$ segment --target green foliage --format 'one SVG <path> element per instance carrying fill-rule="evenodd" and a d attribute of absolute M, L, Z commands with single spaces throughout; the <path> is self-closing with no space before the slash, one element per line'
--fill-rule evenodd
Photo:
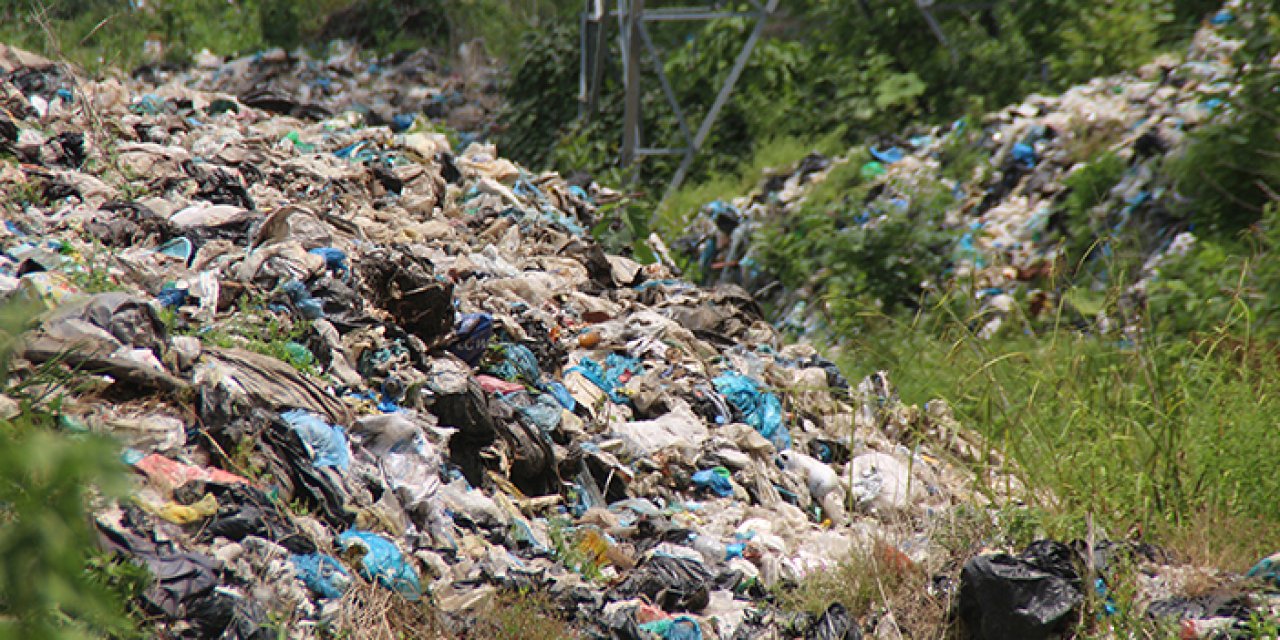
<path fill-rule="evenodd" d="M 1108 193 L 1121 179 L 1127 167 L 1126 163 L 1116 155 L 1108 152 L 1076 170 L 1062 182 L 1069 192 L 1060 206 L 1066 233 L 1065 257 L 1069 269 L 1075 270 L 1099 241 L 1107 228 L 1106 212 L 1094 213 L 1093 208 L 1106 199 Z"/>
<path fill-rule="evenodd" d="M 1217 513 L 1222 518 L 1280 522 L 1280 506 L 1268 498 L 1280 485 L 1274 475 L 1256 472 L 1280 453 L 1280 446 L 1271 435 L 1278 398 L 1269 391 L 1280 372 L 1275 344 L 1231 337 L 1250 334 L 1242 323 L 1218 328 L 1191 341 L 1178 337 L 1131 342 L 1083 335 L 1055 327 L 1036 335 L 1011 334 L 991 341 L 976 338 L 968 317 L 912 324 L 889 321 L 876 331 L 851 338 L 846 362 L 854 376 L 888 368 L 905 402 L 920 403 L 940 395 L 952 406 L 961 422 L 979 430 L 993 447 L 1015 457 L 1033 486 L 1050 488 L 1058 502 L 1039 505 L 1054 512 L 1093 517 L 1100 528 L 1117 536 L 1137 525 L 1158 540 L 1181 529 L 1202 526 L 1202 513 Z M 1257 551 L 1254 531 L 1241 529 L 1239 536 L 1228 531 L 1208 544 L 1220 549 L 1236 547 Z"/>
<path fill-rule="evenodd" d="M 1156 50 L 1161 38 L 1162 29 L 1173 22 L 1175 18 L 1167 0 L 1112 0 L 1108 2 L 1083 3 L 1081 12 L 1061 32 L 1063 54 L 1052 61 L 1051 68 L 1055 76 L 1067 83 L 1086 82 L 1101 70 L 1132 69 L 1143 63 Z"/>
<path fill-rule="evenodd" d="M 91 486 L 110 496 L 125 495 L 124 477 L 114 443 L 94 437 L 71 438 L 52 432 L 52 418 L 31 414 L 0 425 L 0 518 L 0 606 L 7 620 L 0 624 L 0 636 L 34 638 L 91 638 L 103 631 L 116 632 L 130 627 L 111 591 L 92 579 L 86 571 L 87 552 L 94 545 L 94 533 L 84 514 Z"/>
<path fill-rule="evenodd" d="M 496 599 L 494 606 L 486 607 L 470 625 L 470 632 L 476 637 L 490 638 L 494 640 L 574 640 L 582 636 L 564 621 L 565 615 L 557 609 L 551 597 L 543 592 L 523 589 L 519 591 L 501 593 Z"/>
<path fill-rule="evenodd" d="M 954 234 L 941 228 L 944 209 L 953 203 L 949 192 L 939 184 L 918 186 L 906 203 L 867 198 L 871 185 L 862 183 L 859 161 L 850 161 L 837 166 L 796 212 L 784 218 L 766 223 L 758 235 L 755 244 L 761 265 L 792 289 L 805 286 L 828 301 L 838 322 L 853 323 L 858 312 L 869 307 L 889 311 L 916 306 L 922 293 L 921 286 L 935 280 L 946 265 Z"/>
<path fill-rule="evenodd" d="M 427 46 L 451 50 L 475 37 L 485 40 L 490 50 L 502 56 L 512 56 L 519 35 L 541 20 L 569 17 L 579 4 L 570 0 L 536 0 L 514 4 L 497 0 L 304 0 L 151 0 L 143 4 L 122 0 L 10 0 L 0 3 L 0 41 L 49 54 L 61 51 L 72 61 L 95 71 L 113 66 L 130 67 L 145 61 L 144 42 L 152 38 L 162 43 L 165 61 L 183 62 L 205 47 L 219 55 L 238 55 L 277 46 L 291 50 L 308 42 L 324 42 L 337 38 L 350 39 L 383 52 Z M 40 22 L 47 21 L 56 42 L 50 42 Z"/>
<path fill-rule="evenodd" d="M 310 375 L 319 375 L 314 356 L 303 345 L 311 329 L 312 323 L 306 320 L 294 322 L 279 314 L 265 310 L 263 301 L 242 297 L 238 304 L 240 311 L 235 317 L 220 325 L 203 327 L 194 334 L 204 342 L 222 348 L 241 348 L 274 358 L 289 364 L 301 372 Z"/>
<path fill-rule="evenodd" d="M 90 435 L 69 436 L 56 431 L 57 416 L 46 408 L 59 405 L 57 396 L 50 403 L 47 383 L 39 398 L 25 398 L 29 385 L 19 381 L 4 388 L 9 397 L 23 398 L 18 416 L 0 421 L 0 638 L 96 638 L 107 634 L 128 635 L 134 626 L 121 607 L 121 594 L 128 590 L 116 588 L 89 564 L 89 553 L 95 543 L 95 531 L 85 514 L 91 500 L 123 497 L 129 488 L 118 454 L 118 445 L 109 439 Z M 0 359 L 7 378 L 15 337 L 31 323 L 32 309 L 10 304 L 0 310 Z M 53 368 L 37 374 L 56 391 L 71 375 Z"/>
<path fill-rule="evenodd" d="M 816 152 L 831 156 L 844 150 L 842 131 L 836 130 L 816 140 L 791 136 L 773 136 L 756 145 L 750 159 L 742 164 L 737 173 L 716 173 L 699 182 L 684 184 L 661 203 L 656 216 L 658 221 L 655 230 L 663 237 L 669 239 L 679 238 L 684 233 L 688 220 L 707 203 L 717 200 L 729 200 L 750 192 L 768 172 L 792 166 L 810 153 Z"/>
<path fill-rule="evenodd" d="M 1228 108 L 1217 123 L 1198 129 L 1186 151 L 1171 167 L 1179 192 L 1190 198 L 1191 217 L 1202 231 L 1229 236 L 1257 220 L 1268 202 L 1275 201 L 1280 190 L 1280 115 L 1280 93 L 1274 90 L 1280 83 L 1280 70 L 1269 62 L 1280 50 L 1280 13 L 1255 3 L 1238 19 L 1243 25 L 1244 45 L 1237 53 L 1235 62 L 1245 69 L 1239 90 L 1226 99 Z"/>
<path fill-rule="evenodd" d="M 578 79 L 578 66 L 566 62 L 575 58 L 578 52 L 577 39 L 573 30 L 565 24 L 543 30 L 526 32 L 504 89 L 506 101 L 499 117 L 502 125 L 496 140 L 500 150 L 506 156 L 533 167 L 546 166 L 561 136 L 571 136 L 567 129 L 577 115 L 578 104 L 575 98 Z M 607 146 L 592 149 L 593 140 L 568 137 L 573 142 L 567 146 L 576 150 L 577 156 L 561 156 L 562 166 L 567 169 L 605 167 L 616 152 Z"/>
<path fill-rule="evenodd" d="M 1280 289 L 1280 204 L 1268 206 L 1263 218 L 1247 238 L 1251 246 L 1247 248 L 1239 243 L 1211 238 L 1200 240 L 1192 250 L 1165 257 L 1146 290 L 1146 311 L 1151 329 L 1165 333 L 1186 334 L 1209 331 L 1218 325 L 1245 326 L 1251 335 L 1269 339 L 1280 336 L 1280 303 L 1273 293 Z"/>

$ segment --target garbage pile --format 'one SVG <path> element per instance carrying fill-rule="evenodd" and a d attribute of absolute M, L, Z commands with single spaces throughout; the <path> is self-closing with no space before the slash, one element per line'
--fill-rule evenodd
<path fill-rule="evenodd" d="M 68 430 L 116 436 L 137 484 L 131 501 L 101 505 L 94 517 L 105 547 L 147 567 L 156 580 L 142 602 L 158 637 L 380 637 L 370 606 L 435 612 L 445 630 L 463 630 L 505 590 L 542 590 L 591 638 L 855 638 L 876 624 L 833 603 L 821 617 L 779 611 L 770 591 L 838 564 L 857 546 L 888 545 L 904 563 L 937 571 L 949 560 L 932 533 L 959 507 L 979 508 L 1024 492 L 1012 470 L 954 419 L 945 404 L 903 405 L 885 373 L 852 384 L 810 345 L 783 343 L 748 293 L 733 285 L 704 288 L 679 280 L 667 268 L 608 254 L 585 232 L 608 189 L 572 187 L 555 174 L 532 175 L 480 142 L 455 150 L 446 137 L 417 124 L 399 133 L 346 112 L 281 114 L 229 94 L 192 89 L 176 77 L 159 86 L 140 80 L 85 80 L 61 65 L 7 47 L 0 52 L 0 177 L 5 223 L 0 230 L 0 291 L 9 303 L 38 306 L 36 326 L 21 336 L 11 376 Z"/>
<path fill-rule="evenodd" d="M 890 218 L 909 215 L 926 200 L 949 193 L 945 216 L 936 224 L 954 234 L 946 272 L 936 274 L 939 287 L 960 286 L 971 292 L 989 314 L 981 335 L 992 335 L 1016 307 L 1029 318 L 1053 309 L 1055 277 L 1106 262 L 1112 251 L 1105 237 L 1128 230 L 1145 244 L 1141 249 L 1149 259 L 1133 292 L 1139 297 L 1167 251 L 1185 251 L 1196 240 L 1176 207 L 1177 194 L 1160 171 L 1160 163 L 1183 147 L 1188 132 L 1225 109 L 1223 99 L 1238 86 L 1228 56 L 1243 43 L 1225 38 L 1219 26 L 1230 21 L 1226 10 L 1198 31 L 1184 58 L 1163 55 L 1133 73 L 1095 79 L 1056 96 L 1035 95 L 975 122 L 965 119 L 931 130 L 893 136 L 833 159 L 814 153 L 793 167 L 768 175 L 753 192 L 733 200 L 708 203 L 694 218 L 689 236 L 677 243 L 709 282 L 733 282 L 776 304 L 780 320 L 815 338 L 822 328 L 811 302 L 824 274 L 816 272 L 813 283 L 784 292 L 758 258 L 759 227 L 795 216 L 810 195 L 838 167 L 852 165 L 863 182 L 871 185 L 864 202 L 836 226 L 875 226 Z M 1070 178 L 1109 155 L 1122 167 L 1118 181 L 1106 183 L 1082 219 L 1069 219 Z M 948 166 L 965 146 L 986 158 L 958 180 Z"/>
<path fill-rule="evenodd" d="M 171 78 L 195 89 L 235 95 L 239 104 L 278 114 L 320 119 L 340 114 L 360 114 L 369 125 L 389 127 L 398 133 L 412 127 L 417 118 L 424 116 L 462 134 L 468 141 L 488 130 L 499 102 L 497 68 L 485 57 L 482 42 L 465 43 L 460 50 L 459 63 L 451 68 L 441 62 L 442 57 L 426 49 L 373 57 L 350 42 L 336 41 L 328 45 L 325 58 L 316 58 L 301 49 L 291 52 L 277 48 L 226 61 L 205 51 L 196 56 L 196 68 L 176 74 L 155 68 L 144 69 L 144 78 L 158 85 Z"/>

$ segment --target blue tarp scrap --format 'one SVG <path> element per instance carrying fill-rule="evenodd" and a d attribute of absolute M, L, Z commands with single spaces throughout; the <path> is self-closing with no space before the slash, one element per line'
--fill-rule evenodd
<path fill-rule="evenodd" d="M 776 395 L 762 390 L 756 381 L 740 373 L 734 372 L 727 372 L 713 380 L 715 387 L 744 417 L 745 422 L 754 428 L 763 436 L 774 444 L 776 449 L 781 451 L 791 447 L 791 437 L 783 422 L 782 403 Z"/>
<path fill-rule="evenodd" d="M 309 588 L 318 595 L 324 598 L 337 598 L 341 597 L 350 584 L 350 575 L 337 558 L 323 554 L 312 553 L 291 555 L 291 560 L 298 578 Z"/>
<path fill-rule="evenodd" d="M 370 580 L 374 580 L 386 588 L 396 591 L 411 601 L 419 600 L 422 592 L 418 575 L 415 569 L 410 565 L 401 551 L 391 540 L 379 534 L 352 529 L 340 535 L 338 540 L 344 551 L 354 546 L 364 547 L 365 552 L 362 559 L 361 575 Z"/>
<path fill-rule="evenodd" d="M 329 424 L 320 417 L 305 410 L 295 409 L 281 414 L 281 416 L 298 435 L 312 453 L 312 464 L 316 467 L 336 467 L 344 471 L 349 469 L 351 453 L 343 428 Z"/>

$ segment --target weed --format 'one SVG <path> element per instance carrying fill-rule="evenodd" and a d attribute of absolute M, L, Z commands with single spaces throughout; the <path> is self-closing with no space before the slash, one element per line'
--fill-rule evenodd
<path fill-rule="evenodd" d="M 497 602 L 481 611 L 468 633 L 465 637 L 498 640 L 567 640 L 581 637 L 566 621 L 564 615 L 557 610 L 547 595 L 536 591 L 522 590 L 515 592 L 505 592 L 496 597 Z"/>
<path fill-rule="evenodd" d="M 947 616 L 950 605 L 946 598 L 932 595 L 928 587 L 929 575 L 924 568 L 916 565 L 891 544 L 878 540 L 864 546 L 854 546 L 846 558 L 840 559 L 834 567 L 810 573 L 795 586 L 781 589 L 777 594 L 779 603 L 784 609 L 804 611 L 818 616 L 836 601 L 845 606 L 853 616 L 860 618 L 872 613 L 890 613 L 907 638 L 935 637 L 948 628 Z"/>
<path fill-rule="evenodd" d="M 1104 200 L 1113 187 L 1120 181 L 1126 169 L 1126 163 L 1113 153 L 1105 153 L 1075 171 L 1064 180 L 1064 185 L 1070 190 L 1060 206 L 1059 218 L 1063 221 L 1058 224 L 1065 232 L 1064 258 L 1068 269 L 1074 270 L 1084 261 L 1107 226 L 1104 212 L 1093 212 L 1094 207 Z"/>
<path fill-rule="evenodd" d="M 320 374 L 314 356 L 302 343 L 311 330 L 312 323 L 308 320 L 295 320 L 266 308 L 266 297 L 262 295 L 253 296 L 243 295 L 237 303 L 238 312 L 231 317 L 216 324 L 204 326 L 193 332 L 202 342 L 221 348 L 240 348 L 271 357 L 287 363 L 303 373 L 314 376 Z M 175 314 L 167 322 L 179 323 Z"/>

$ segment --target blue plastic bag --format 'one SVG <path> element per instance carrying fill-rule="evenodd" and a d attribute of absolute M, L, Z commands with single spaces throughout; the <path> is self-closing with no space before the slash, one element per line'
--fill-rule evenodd
<path fill-rule="evenodd" d="M 728 470 L 723 467 L 717 467 L 715 468 L 702 470 L 694 473 L 692 477 L 692 481 L 697 487 L 711 491 L 721 497 L 731 497 L 733 494 L 733 488 L 729 476 Z"/>
<path fill-rule="evenodd" d="M 349 530 L 338 537 L 344 551 L 358 545 L 366 550 L 362 560 L 361 575 L 401 594 L 411 601 L 419 601 L 421 594 L 421 586 L 415 569 L 409 565 L 404 555 L 396 545 L 384 536 L 367 531 Z"/>
<path fill-rule="evenodd" d="M 318 595 L 324 598 L 340 598 L 350 585 L 350 576 L 347 571 L 337 559 L 327 555 L 315 553 L 291 555 L 291 561 L 300 580 L 309 588 Z"/>
<path fill-rule="evenodd" d="M 314 320 L 324 317 L 323 305 L 320 301 L 312 297 L 304 284 L 297 280 L 291 280 L 281 285 L 281 290 L 287 295 L 304 318 Z"/>
<path fill-rule="evenodd" d="M 904 152 L 899 147 L 891 147 L 884 150 L 880 150 L 873 146 L 869 150 L 871 156 L 877 160 L 884 164 L 893 164 L 902 160 L 904 156 Z"/>
<path fill-rule="evenodd" d="M 576 401 L 566 387 L 561 382 L 551 382 L 546 385 L 546 389 L 560 404 L 564 408 L 572 412 L 576 407 Z"/>
<path fill-rule="evenodd" d="M 1246 575 L 1251 578 L 1258 578 L 1280 586 L 1280 552 L 1262 559 L 1251 568 Z"/>
<path fill-rule="evenodd" d="M 1029 169 L 1035 166 L 1037 162 L 1036 152 L 1032 145 L 1024 142 L 1020 142 L 1015 144 L 1012 150 L 1012 157 L 1018 164 L 1025 168 Z"/>
<path fill-rule="evenodd" d="M 552 397 L 548 395 L 538 395 L 534 403 L 528 406 L 520 407 L 517 410 L 535 424 L 545 433 L 553 431 L 558 427 L 561 421 L 562 413 L 561 405 Z"/>
<path fill-rule="evenodd" d="M 514 381 L 522 379 L 530 383 L 537 383 L 541 376 L 536 357 L 529 348 L 519 344 L 510 343 L 503 346 L 504 361 L 493 367 L 492 372 L 496 376 L 509 381 Z"/>
<path fill-rule="evenodd" d="M 281 414 L 281 418 L 285 420 L 312 452 L 312 464 L 316 467 L 336 467 L 344 471 L 349 469 L 351 453 L 343 428 L 331 425 L 318 416 L 304 410 L 296 409 Z"/>
<path fill-rule="evenodd" d="M 658 620 L 638 625 L 641 630 L 657 634 L 664 640 L 703 640 L 703 635 L 701 629 L 696 620 L 689 616 L 682 615 L 674 617 Z"/>
<path fill-rule="evenodd" d="M 791 447 L 791 438 L 783 423 L 781 402 L 774 394 L 762 391 L 754 380 L 738 372 L 728 372 L 712 380 L 716 389 L 736 408 L 742 413 L 746 422 L 774 444 L 779 452 Z"/>
<path fill-rule="evenodd" d="M 576 371 L 585 377 L 602 390 L 606 392 L 613 401 L 620 404 L 627 402 L 627 398 L 618 392 L 619 388 L 625 384 L 624 377 L 628 379 L 632 376 L 642 374 L 644 370 L 643 366 L 639 360 L 616 354 L 609 354 L 603 366 L 590 358 L 582 358 L 576 366 L 570 368 L 569 371 Z"/>
<path fill-rule="evenodd" d="M 188 297 L 188 290 L 182 289 L 167 284 L 157 295 L 158 300 L 162 306 L 172 308 L 178 307 L 185 303 Z"/>
<path fill-rule="evenodd" d="M 349 269 L 347 262 L 347 255 L 342 250 L 332 247 L 318 247 L 310 250 L 310 254 L 317 255 L 325 259 L 326 265 L 326 269 L 339 273 L 347 273 Z"/>

